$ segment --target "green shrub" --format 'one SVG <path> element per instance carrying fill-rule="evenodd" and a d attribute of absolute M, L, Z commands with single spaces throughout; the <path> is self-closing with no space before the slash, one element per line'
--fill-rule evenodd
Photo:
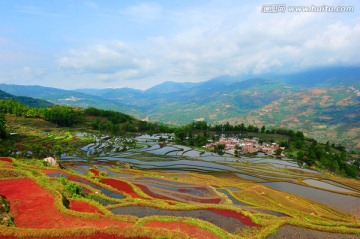
<path fill-rule="evenodd" d="M 79 197 L 83 196 L 82 189 L 80 186 L 73 182 L 68 181 L 62 174 L 60 177 L 60 181 L 64 186 L 63 190 L 66 196 L 71 197 Z M 64 205 L 66 205 L 65 203 Z"/>
<path fill-rule="evenodd" d="M 73 182 L 69 182 L 65 185 L 64 190 L 64 191 L 68 196 L 73 197 L 81 197 L 83 193 L 82 192 L 82 188 L 80 186 Z"/>
<path fill-rule="evenodd" d="M 0 198 L 0 225 L 9 226 L 13 226 L 15 225 L 13 219 L 13 217 L 9 214 L 10 210 L 10 205 L 8 201 L 4 198 L 1 195 Z"/>

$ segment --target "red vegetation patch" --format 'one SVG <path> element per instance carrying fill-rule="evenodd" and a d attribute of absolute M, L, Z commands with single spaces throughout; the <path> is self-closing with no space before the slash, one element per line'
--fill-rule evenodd
<path fill-rule="evenodd" d="M 207 203 L 214 204 L 218 204 L 223 200 L 220 198 L 196 198 L 189 195 L 183 195 L 179 196 L 175 196 L 173 197 L 177 197 L 185 200 L 188 201 L 199 203 Z"/>
<path fill-rule="evenodd" d="M 222 215 L 227 217 L 231 217 L 240 221 L 245 225 L 249 226 L 253 226 L 260 227 L 260 226 L 254 223 L 251 218 L 240 213 L 229 210 L 221 209 L 209 208 L 208 211 L 211 211 L 217 214 Z"/>
<path fill-rule="evenodd" d="M 168 222 L 152 221 L 154 222 L 147 223 L 144 227 L 149 227 L 162 228 L 170 230 L 179 230 L 184 233 L 188 234 L 191 238 L 199 238 L 214 239 L 218 239 L 218 237 L 217 237 L 209 231 L 206 230 L 193 225 L 188 224 L 179 222 Z"/>
<path fill-rule="evenodd" d="M 163 195 L 155 193 L 148 188 L 147 186 L 140 184 L 134 184 L 138 187 L 145 193 L 151 197 L 166 200 L 181 201 L 179 202 L 187 201 L 201 203 L 209 203 L 216 204 L 220 203 L 222 199 L 220 198 L 196 198 L 184 193 L 191 193 L 193 191 L 189 189 L 179 189 L 178 191 L 185 194 L 183 195 L 171 195 L 170 191 L 168 195 L 173 196 L 171 197 L 163 196 Z M 204 188 L 197 188 L 195 189 L 202 190 L 202 189 L 207 190 Z"/>
<path fill-rule="evenodd" d="M 211 198 L 207 199 L 194 199 L 191 201 L 202 203 L 218 204 L 220 203 L 222 199 L 218 198 Z"/>
<path fill-rule="evenodd" d="M 44 172 L 46 174 L 58 173 L 66 175 L 68 175 L 68 173 L 62 171 L 57 169 L 43 169 L 42 172 Z"/>
<path fill-rule="evenodd" d="M 150 196 L 154 198 L 166 200 L 175 200 L 173 199 L 168 197 L 153 193 L 152 191 L 148 189 L 149 188 L 144 185 L 140 184 L 134 184 L 138 187 L 145 193 Z"/>
<path fill-rule="evenodd" d="M 83 188 L 82 186 L 82 192 L 85 194 L 91 194 L 94 193 L 90 190 L 86 188 Z"/>
<path fill-rule="evenodd" d="M 0 181 L 0 194 L 5 196 L 10 203 L 11 210 L 10 213 L 14 216 L 14 220 L 17 227 L 28 228 L 81 228 L 86 227 L 103 228 L 111 226 L 128 227 L 134 225 L 131 223 L 108 219 L 106 219 L 100 216 L 97 218 L 92 219 L 88 218 L 81 218 L 61 213 L 54 205 L 54 196 L 50 193 L 42 188 L 32 180 L 28 179 L 15 179 L 13 180 Z"/>
<path fill-rule="evenodd" d="M 6 162 L 10 162 L 11 164 L 12 160 L 12 159 L 8 157 L 0 157 L 0 161 Z"/>
<path fill-rule="evenodd" d="M 94 206 L 86 202 L 76 201 L 71 201 L 69 207 L 70 209 L 75 211 L 82 212 L 98 213 L 104 215 L 104 213 Z"/>
<path fill-rule="evenodd" d="M 149 239 L 151 238 L 143 237 L 135 237 L 133 238 L 116 235 L 112 234 L 108 234 L 103 232 L 96 232 L 96 233 L 92 235 L 80 236 L 73 236 L 55 237 L 48 237 L 46 238 L 53 239 Z M 6 237 L 8 236 L 2 237 L 0 236 L 1 239 L 19 239 L 16 237 L 12 237 L 14 236 Z M 25 238 L 30 239 L 37 239 L 40 238 L 36 236 L 34 237 L 29 237 L 31 236 Z"/>
<path fill-rule="evenodd" d="M 86 184 L 87 184 L 91 183 L 87 180 L 73 175 L 71 175 L 68 173 L 60 170 L 54 169 L 46 169 L 42 170 L 44 173 L 48 175 L 49 174 L 53 174 L 58 173 L 63 175 L 67 177 L 69 180 L 78 182 Z"/>
<path fill-rule="evenodd" d="M 72 140 L 74 142 L 81 140 L 80 139 L 76 137 L 73 137 Z"/>
<path fill-rule="evenodd" d="M 52 239 L 101 239 L 131 239 L 133 238 L 125 237 L 121 236 L 112 234 L 107 234 L 102 232 L 98 232 L 93 235 L 85 236 L 73 237 L 75 236 L 67 237 L 56 237 Z M 133 239 L 149 239 L 151 238 L 143 237 L 134 237 Z"/>
<path fill-rule="evenodd" d="M 161 195 L 162 194 L 157 194 L 151 191 L 147 186 L 140 184 L 134 184 L 138 187 L 145 193 L 150 196 L 154 198 L 166 200 L 181 201 L 189 201 L 199 203 L 207 203 L 216 204 L 220 203 L 222 199 L 220 198 L 197 198 L 193 197 L 190 195 L 173 195 L 169 194 L 170 196 L 174 196 L 173 197 L 169 197 Z M 182 193 L 186 193 L 191 191 L 192 190 L 184 189 L 177 190 L 179 191 L 182 190 Z"/>
<path fill-rule="evenodd" d="M 123 181 L 118 180 L 114 179 L 106 178 L 107 179 L 102 179 L 101 182 L 106 184 L 112 187 L 118 189 L 116 190 L 122 191 L 128 194 L 132 197 L 134 198 L 138 198 L 145 199 L 143 198 L 137 194 L 129 184 Z"/>
<path fill-rule="evenodd" d="M 99 176 L 99 171 L 95 169 L 90 169 L 89 171 L 93 173 L 95 176 Z"/>

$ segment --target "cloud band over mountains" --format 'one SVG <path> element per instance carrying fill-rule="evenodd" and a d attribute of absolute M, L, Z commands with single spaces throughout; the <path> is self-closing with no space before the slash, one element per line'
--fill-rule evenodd
<path fill-rule="evenodd" d="M 291 72 L 313 67 L 339 65 L 360 65 L 360 59 L 360 10 L 358 1 L 347 1 L 346 4 L 355 6 L 355 11 L 351 13 L 261 13 L 262 2 L 241 3 L 237 1 L 214 1 L 170 3 L 166 2 L 128 2 L 124 3 L 95 1 L 73 3 L 65 1 L 65 7 L 60 10 L 50 3 L 40 6 L 25 7 L 20 4 L 8 6 L 10 12 L 17 14 L 21 20 L 14 23 L 10 21 L 10 15 L 3 16 L 7 21 L 1 24 L 3 29 L 13 29 L 17 34 L 9 30 L 0 30 L 0 81 L 4 83 L 35 84 L 66 88 L 97 87 L 122 87 L 147 88 L 167 80 L 198 82 L 222 75 L 231 75 Z M 41 30 L 39 26 L 34 27 L 34 31 L 23 30 L 31 24 L 35 24 L 41 20 L 49 21 Z M 316 5 L 344 5 L 344 1 L 318 1 Z M 293 1 L 292 5 L 307 5 L 305 1 Z M 45 30 L 42 37 L 33 35 L 41 31 Z"/>

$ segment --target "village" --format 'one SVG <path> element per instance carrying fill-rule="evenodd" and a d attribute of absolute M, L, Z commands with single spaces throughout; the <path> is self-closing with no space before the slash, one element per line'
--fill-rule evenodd
<path fill-rule="evenodd" d="M 213 140 L 209 140 L 209 143 L 204 146 L 207 150 L 208 149 L 212 151 L 220 145 L 224 145 L 224 150 L 228 153 L 232 154 L 236 156 L 243 154 L 256 153 L 261 152 L 267 155 L 275 155 L 282 156 L 282 151 L 286 148 L 280 146 L 276 143 L 270 143 L 262 142 L 260 143 L 258 138 L 248 139 L 250 138 L 239 138 L 235 136 L 229 138 L 221 136 L 217 142 Z"/>

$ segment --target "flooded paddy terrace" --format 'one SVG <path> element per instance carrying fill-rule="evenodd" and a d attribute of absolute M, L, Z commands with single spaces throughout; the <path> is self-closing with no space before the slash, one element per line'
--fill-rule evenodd
<path fill-rule="evenodd" d="M 355 222 L 354 226 L 359 228 L 359 222 L 355 218 L 360 216 L 360 188 L 353 186 L 357 183 L 347 184 L 335 177 L 331 178 L 315 170 L 301 167 L 292 159 L 279 159 L 262 157 L 250 158 L 236 158 L 230 155 L 218 155 L 184 146 L 172 145 L 161 147 L 156 143 L 156 139 L 150 139 L 145 137 L 140 140 L 143 147 L 121 152 L 110 151 L 90 159 L 63 158 L 62 162 L 63 166 L 85 176 L 94 168 L 104 175 L 92 177 L 108 177 L 125 182 L 148 203 L 132 205 L 128 200 L 131 196 L 114 187 L 110 188 L 101 181 L 97 184 L 90 182 L 87 185 L 101 191 L 101 199 L 106 201 L 105 205 L 112 213 L 144 217 L 157 215 L 181 217 L 190 217 L 208 221 L 231 233 L 237 233 L 247 227 L 241 221 L 232 217 L 227 219 L 223 216 L 207 209 L 212 205 L 226 208 L 231 211 L 244 210 L 255 215 L 259 214 L 271 217 L 292 218 L 291 221 L 310 216 L 316 225 L 321 225 L 319 221 L 324 221 L 324 225 L 332 225 L 330 220 L 350 221 Z M 268 206 L 262 206 L 264 202 L 271 199 L 273 195 L 281 195 L 281 207 L 272 201 Z M 191 209 L 181 210 L 185 205 L 196 205 Z M 116 198 L 113 193 L 121 194 L 124 198 Z M 164 200 L 158 205 L 153 199 Z M 82 149 L 98 148 L 96 145 Z"/>

